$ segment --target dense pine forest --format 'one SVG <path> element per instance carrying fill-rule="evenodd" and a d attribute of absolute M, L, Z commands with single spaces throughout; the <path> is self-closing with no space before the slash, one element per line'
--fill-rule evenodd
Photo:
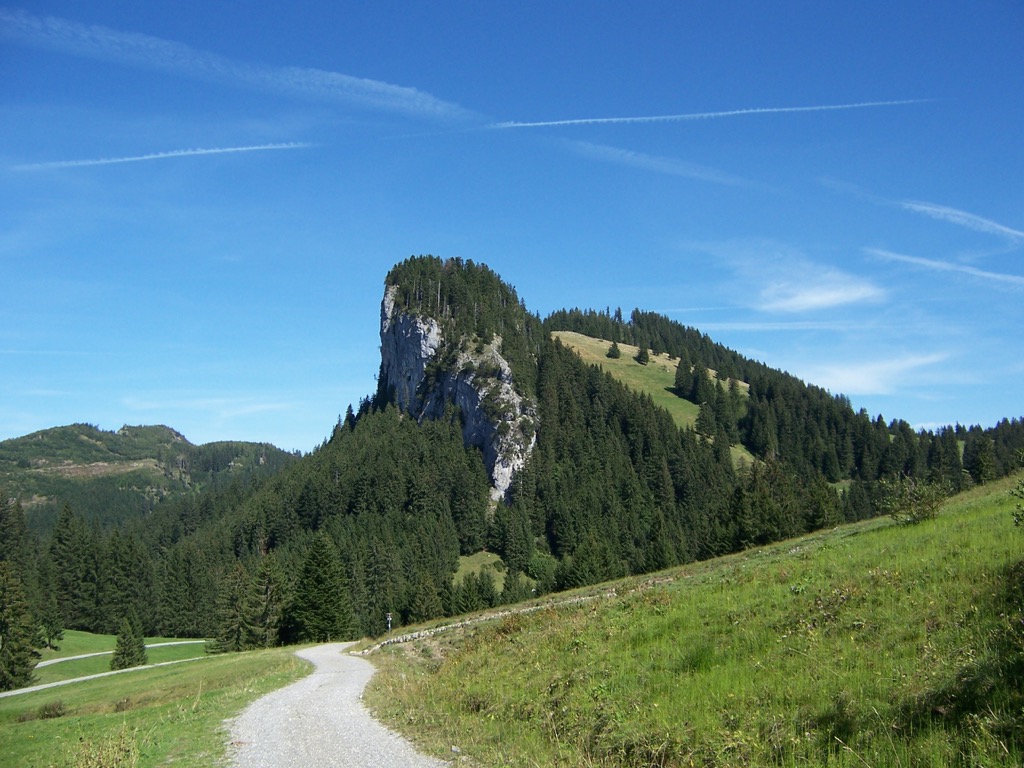
<path fill-rule="evenodd" d="M 192 492 L 162 497 L 129 514 L 105 514 L 74 493 L 56 494 L 61 506 L 51 525 L 39 525 L 18 493 L 0 492 L 0 585 L 6 641 L 0 688 L 21 686 L 30 680 L 33 648 L 58 643 L 62 628 L 112 633 L 132 614 L 146 633 L 213 638 L 219 650 L 383 634 L 389 613 L 395 626 L 702 559 L 880 513 L 887 485 L 908 478 L 949 493 L 1012 472 L 1024 443 L 1024 421 L 1007 419 L 990 428 L 951 426 L 934 432 L 854 411 L 849 400 L 743 357 L 694 330 L 652 313 L 564 310 L 541 321 L 494 272 L 474 262 L 418 256 L 397 265 L 386 279 L 402 309 L 437 320 L 446 338 L 432 371 L 452 363 L 456 350 L 495 343 L 509 364 L 518 390 L 537 401 L 537 444 L 504 500 L 493 502 L 480 450 L 463 445 L 460 411 L 452 405 L 441 418 L 419 422 L 400 411 L 384 387 L 339 418 L 329 438 L 308 456 L 275 464 L 273 472 L 243 472 L 228 481 L 196 482 Z M 551 332 L 569 330 L 625 345 L 678 360 L 675 394 L 701 407 L 695 428 L 681 428 L 645 394 L 632 391 L 552 338 Z M 456 579 L 460 557 L 483 550 L 501 555 L 503 589 L 489 571 Z M 196 477 L 219 458 L 211 451 L 189 456 Z M 730 448 L 743 445 L 754 460 L 736 461 Z"/>

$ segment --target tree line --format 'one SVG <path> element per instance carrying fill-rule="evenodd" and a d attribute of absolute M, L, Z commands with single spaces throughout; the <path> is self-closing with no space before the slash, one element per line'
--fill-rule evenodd
<path fill-rule="evenodd" d="M 424 257 L 399 264 L 388 277 L 406 310 L 439 315 L 446 337 L 460 343 L 495 342 L 513 353 L 515 386 L 537 398 L 537 441 L 526 467 L 515 476 L 507 501 L 492 502 L 482 456 L 462 443 L 462 415 L 454 405 L 439 420 L 419 422 L 400 412 L 387 392 L 379 392 L 339 418 L 328 439 L 307 456 L 284 464 L 272 475 L 247 475 L 197 493 L 165 499 L 142 518 L 103 528 L 71 505 L 63 507 L 49 536 L 30 532 L 21 505 L 0 493 L 0 587 L 8 636 L 1 653 L 24 651 L 0 685 L 24 685 L 35 647 L 58 642 L 61 628 L 115 633 L 133 622 L 146 634 L 212 638 L 212 648 L 226 650 L 382 634 L 392 627 L 701 559 L 880 513 L 881 479 L 909 475 L 959 488 L 1011 471 L 1013 453 L 1024 446 L 1024 424 L 1006 419 L 991 429 L 953 427 L 929 433 L 853 411 L 848 401 L 752 362 L 665 318 L 636 311 L 626 323 L 619 313 L 556 312 L 542 325 L 495 274 L 481 264 Z M 647 396 L 632 391 L 549 336 L 556 327 L 634 344 L 637 340 L 678 357 L 677 393 L 702 405 L 697 428 L 683 430 Z M 455 580 L 460 557 L 485 549 L 500 554 L 506 571 L 502 590 L 488 572 Z M 729 446 L 744 444 L 756 460 L 736 465 Z"/>

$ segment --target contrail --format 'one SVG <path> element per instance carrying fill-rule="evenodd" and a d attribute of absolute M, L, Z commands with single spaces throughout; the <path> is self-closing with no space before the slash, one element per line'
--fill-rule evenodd
<path fill-rule="evenodd" d="M 673 158 L 654 155 L 588 142 L 572 141 L 567 145 L 581 155 L 613 163 L 696 180 L 726 185 L 756 187 L 755 183 L 713 168 L 683 161 Z"/>
<path fill-rule="evenodd" d="M 13 166 L 12 170 L 23 171 L 108 165 L 183 157 L 258 151 L 296 149 L 312 147 L 310 143 L 276 143 L 235 147 L 183 149 L 132 156 L 109 158 L 68 160 L 26 164 Z"/>
<path fill-rule="evenodd" d="M 1024 277 L 1005 273 L 998 273 L 979 269 L 972 266 L 895 253 L 887 250 L 872 248 L 864 248 L 865 252 L 880 258 L 914 265 L 938 271 L 962 273 L 983 279 L 1019 286 L 1024 286 Z"/>
<path fill-rule="evenodd" d="M 913 99 L 911 100 L 878 101 L 833 105 L 755 108 L 724 111 L 667 115 L 576 119 L 549 121 L 527 122 L 511 121 L 495 123 L 487 127 L 494 129 L 544 127 L 557 127 L 579 125 L 643 123 L 686 121 L 755 115 L 832 111 L 926 103 L 932 99 Z"/>
<path fill-rule="evenodd" d="M 57 17 L 38 17 L 24 11 L 0 8 L 0 39 L 68 54 L 152 69 L 187 77 L 265 92 L 273 92 L 308 100 L 332 102 L 362 108 L 443 120 L 476 118 L 470 111 L 415 88 L 308 67 L 251 64 L 146 34 L 120 31 L 97 25 L 87 25 Z"/>
<path fill-rule="evenodd" d="M 978 231 L 1001 236 L 1014 240 L 1024 239 L 1024 232 L 1012 228 L 974 214 L 947 206 L 920 201 L 906 200 L 898 203 L 902 208 L 926 215 L 932 218 L 945 221 Z"/>

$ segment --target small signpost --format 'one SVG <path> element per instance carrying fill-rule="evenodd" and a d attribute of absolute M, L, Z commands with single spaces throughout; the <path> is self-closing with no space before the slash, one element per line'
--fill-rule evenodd
<path fill-rule="evenodd" d="M 390 635 L 392 624 L 392 615 L 391 611 L 386 613 L 387 627 L 387 631 Z"/>

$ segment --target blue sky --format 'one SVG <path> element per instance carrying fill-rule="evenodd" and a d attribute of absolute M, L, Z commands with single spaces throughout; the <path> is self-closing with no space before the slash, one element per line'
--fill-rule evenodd
<path fill-rule="evenodd" d="M 168 424 L 196 443 L 225 439 L 262 440 L 306 452 L 322 441 L 346 406 L 375 391 L 381 288 L 389 267 L 413 254 L 459 256 L 490 265 L 540 314 L 571 306 L 659 311 L 749 356 L 850 397 L 854 407 L 924 427 L 1022 416 L 1024 269 L 1024 7 L 1018 2 L 822 3 L 608 2 L 134 3 L 33 2 L 0 11 L 0 440 L 67 423 Z"/>

